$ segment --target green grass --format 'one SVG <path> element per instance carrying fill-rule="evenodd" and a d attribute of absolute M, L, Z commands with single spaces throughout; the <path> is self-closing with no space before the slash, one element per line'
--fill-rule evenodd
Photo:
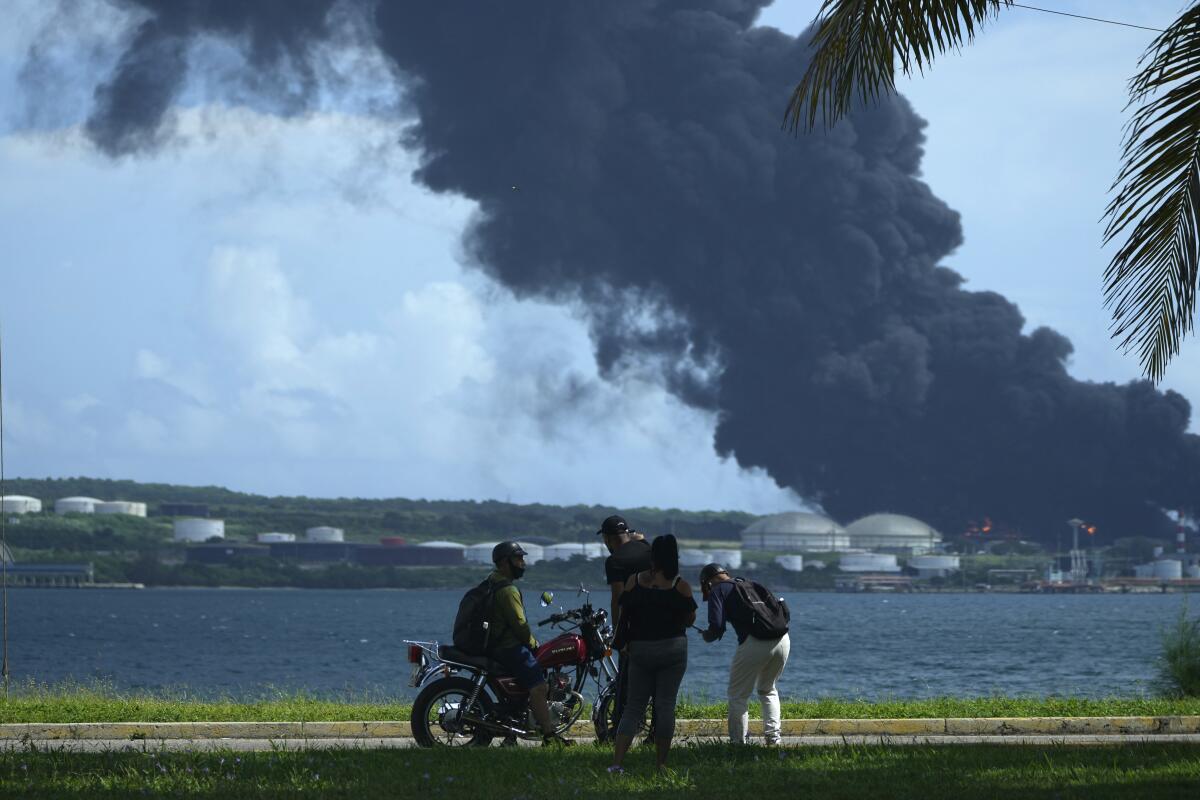
<path fill-rule="evenodd" d="M 780 798 L 1090 798 L 1194 798 L 1200 790 L 1200 748 L 1184 745 L 1135 745 L 1077 748 L 965 747 L 842 747 L 782 749 L 707 744 L 677 747 L 671 757 L 669 774 L 657 776 L 649 748 L 636 748 L 627 761 L 628 774 L 615 777 L 604 772 L 611 756 L 608 748 L 585 746 L 550 751 L 528 748 L 466 751 L 362 750 L 238 753 L 111 752 L 94 754 L 22 751 L 0 754 L 0 795 L 39 798 L 171 796 L 201 798 L 319 797 L 338 798 L 566 798 L 770 796 Z"/>
<path fill-rule="evenodd" d="M 253 701 L 199 699 L 182 689 L 163 693 L 120 692 L 102 684 L 88 686 L 28 684 L 14 688 L 8 700 L 0 700 L 0 723 L 61 722 L 282 721 L 409 720 L 411 704 L 403 699 L 349 694 L 333 699 L 282 691 Z M 872 701 L 848 699 L 831 699 L 783 702 L 782 713 L 785 718 L 871 718 L 1200 715 L 1200 698 L 1130 698 L 983 697 Z M 679 718 L 725 718 L 725 704 L 682 698 L 678 708 Z M 751 714 L 758 714 L 758 704 L 751 704 Z"/>
<path fill-rule="evenodd" d="M 1164 694 L 1175 697 L 1200 697 L 1200 617 L 1189 618 L 1186 602 L 1174 626 L 1163 632 L 1162 652 L 1159 667 L 1159 683 Z"/>

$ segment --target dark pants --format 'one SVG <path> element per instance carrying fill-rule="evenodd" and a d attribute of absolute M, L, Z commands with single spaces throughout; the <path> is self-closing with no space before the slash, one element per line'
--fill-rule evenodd
<path fill-rule="evenodd" d="M 610 729 L 615 732 L 619 724 L 628 698 L 630 669 L 628 655 L 621 651 L 618 656 L 615 696 Z M 657 720 L 657 714 L 653 702 L 653 695 L 650 699 L 651 717 L 651 730 L 655 728 Z"/>
<path fill-rule="evenodd" d="M 630 644 L 629 685 L 627 701 L 618 729 L 618 734 L 633 737 L 641 728 L 647 706 L 652 695 L 655 699 L 655 718 L 652 725 L 654 739 L 661 740 L 672 739 L 675 726 L 675 709 L 678 690 L 687 667 L 687 637 L 680 636 L 661 640 L 635 641 Z"/>

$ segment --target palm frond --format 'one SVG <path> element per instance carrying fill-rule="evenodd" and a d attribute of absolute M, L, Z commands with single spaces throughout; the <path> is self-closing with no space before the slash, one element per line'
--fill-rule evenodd
<path fill-rule="evenodd" d="M 1014 0 L 824 0 L 816 18 L 820 24 L 809 45 L 817 50 L 801 81 L 794 90 L 785 112 L 785 122 L 793 129 L 814 127 L 818 114 L 829 127 L 847 113 L 856 96 L 863 101 L 874 101 L 881 93 L 889 94 L 895 90 L 895 62 L 898 57 L 903 74 L 924 70 L 937 54 L 970 42 L 985 19 Z"/>
<path fill-rule="evenodd" d="M 1192 330 L 1195 309 L 1197 272 L 1200 265 L 1200 33 L 1200 4 L 1195 4 L 1155 39 L 1139 62 L 1139 72 L 1130 82 L 1130 106 L 1140 106 L 1126 127 L 1122 167 L 1112 187 L 1116 194 L 1106 209 L 1105 244 L 1128 230 L 1128 237 L 1105 270 L 1105 305 L 1113 310 L 1112 335 L 1126 352 L 1136 351 L 1146 376 L 1155 381 L 1160 380 L 1170 359 L 1179 352 L 1182 338 Z"/>

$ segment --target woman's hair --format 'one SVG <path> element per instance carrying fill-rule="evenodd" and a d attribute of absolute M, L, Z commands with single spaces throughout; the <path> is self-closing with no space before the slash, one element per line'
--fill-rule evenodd
<path fill-rule="evenodd" d="M 653 568 L 662 572 L 665 577 L 673 580 L 679 573 L 679 559 L 677 543 L 675 536 L 671 534 L 667 534 L 655 538 L 651 545 L 651 559 Z"/>

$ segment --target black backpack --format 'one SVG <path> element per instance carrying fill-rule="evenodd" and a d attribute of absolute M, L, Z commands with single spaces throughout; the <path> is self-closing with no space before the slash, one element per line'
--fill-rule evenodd
<path fill-rule="evenodd" d="M 771 592 L 768 588 L 757 582 L 736 577 L 731 595 L 737 600 L 728 609 L 735 620 L 748 624 L 750 636 L 762 640 L 773 640 L 778 639 L 789 632 L 790 612 L 785 601 Z"/>
<path fill-rule="evenodd" d="M 453 642 L 455 647 L 470 655 L 487 655 L 490 643 L 490 634 L 495 633 L 489 629 L 495 591 L 512 584 L 507 580 L 496 583 L 486 579 L 478 585 L 467 591 L 460 602 L 453 628 Z"/>

